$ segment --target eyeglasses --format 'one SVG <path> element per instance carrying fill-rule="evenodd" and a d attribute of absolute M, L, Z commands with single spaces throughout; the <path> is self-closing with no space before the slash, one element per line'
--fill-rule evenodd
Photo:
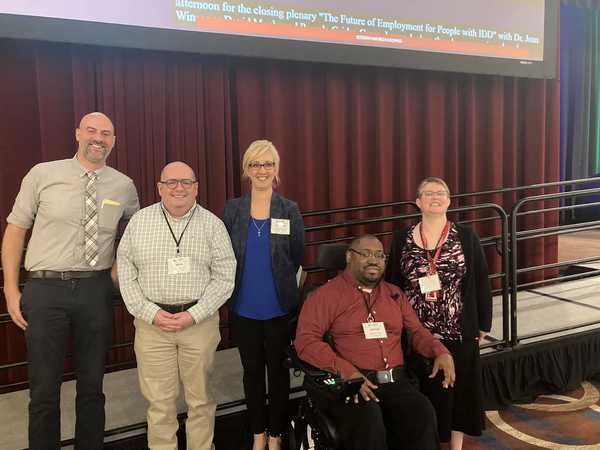
<path fill-rule="evenodd" d="M 423 191 L 421 192 L 421 196 L 429 198 L 436 197 L 444 198 L 448 196 L 450 194 L 446 191 L 441 190 L 443 191 Z"/>
<path fill-rule="evenodd" d="M 371 257 L 385 261 L 388 257 L 389 256 L 382 251 L 374 251 L 366 249 L 363 249 L 359 250 L 352 248 L 347 249 L 351 251 L 364 258 L 373 258 Z"/>
<path fill-rule="evenodd" d="M 179 183 L 182 187 L 186 189 L 190 189 L 197 181 L 196 180 L 188 179 L 169 179 L 164 181 L 160 181 L 158 182 L 164 185 L 165 185 L 170 189 L 175 189 Z"/>
<path fill-rule="evenodd" d="M 253 170 L 259 170 L 257 169 L 263 168 L 267 171 L 272 171 L 275 167 L 275 162 L 273 161 L 251 161 L 248 165 L 249 168 Z"/>

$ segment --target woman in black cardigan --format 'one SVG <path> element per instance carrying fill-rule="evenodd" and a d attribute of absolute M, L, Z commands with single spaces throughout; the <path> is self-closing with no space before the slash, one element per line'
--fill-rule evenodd
<path fill-rule="evenodd" d="M 260 140 L 252 143 L 244 154 L 242 163 L 243 177 L 250 181 L 251 194 L 231 200 L 225 206 L 223 221 L 230 235 L 237 261 L 236 282 L 230 305 L 232 312 L 232 330 L 239 350 L 244 372 L 243 382 L 249 420 L 253 435 L 253 450 L 273 450 L 281 450 L 281 434 L 285 429 L 288 417 L 286 411 L 290 388 L 289 371 L 282 366 L 285 350 L 290 341 L 289 316 L 297 309 L 300 299 L 296 276 L 303 255 L 304 239 L 304 226 L 297 204 L 276 194 L 272 189 L 279 181 L 278 176 L 280 161 L 275 145 L 266 140 Z M 269 400 L 268 414 L 265 403 L 265 365 L 267 369 Z"/>
<path fill-rule="evenodd" d="M 430 177 L 422 181 L 417 190 L 417 203 L 422 213 L 421 223 L 394 233 L 387 271 L 387 279 L 401 287 L 408 297 L 421 321 L 452 353 L 456 369 L 456 381 L 453 388 L 442 389 L 439 380 L 428 378 L 425 372 L 419 374 L 422 391 L 431 401 L 437 412 L 440 441 L 449 443 L 450 450 L 461 450 L 464 434 L 479 436 L 484 426 L 484 418 L 479 350 L 479 341 L 491 330 L 492 310 L 492 301 L 486 261 L 478 236 L 469 228 L 448 221 L 446 215 L 450 202 L 450 192 L 446 183 L 440 178 Z"/>

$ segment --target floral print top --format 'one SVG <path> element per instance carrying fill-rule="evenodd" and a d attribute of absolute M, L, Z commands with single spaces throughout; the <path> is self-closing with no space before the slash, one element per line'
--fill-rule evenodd
<path fill-rule="evenodd" d="M 418 279 L 428 274 L 429 265 L 427 251 L 416 244 L 414 238 L 415 225 L 410 229 L 407 236 L 406 246 L 400 257 L 400 269 L 403 274 L 404 285 L 400 286 L 405 293 L 418 316 L 423 324 L 434 336 L 448 340 L 461 340 L 461 314 L 463 305 L 461 297 L 461 285 L 466 272 L 466 268 L 464 255 L 456 227 L 452 225 L 449 230 L 447 238 L 442 247 L 437 263 L 437 272 L 440 279 L 441 291 L 438 291 L 435 300 L 427 299 L 425 294 L 421 293 Z M 431 256 L 433 251 L 428 251 Z"/>

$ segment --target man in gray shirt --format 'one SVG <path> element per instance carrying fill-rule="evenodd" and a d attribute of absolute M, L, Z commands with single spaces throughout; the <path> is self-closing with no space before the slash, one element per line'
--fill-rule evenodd
<path fill-rule="evenodd" d="M 168 164 L 162 171 L 157 187 L 162 201 L 139 211 L 130 221 L 120 242 L 117 254 L 119 279 L 122 296 L 128 310 L 135 318 L 135 350 L 141 391 L 150 404 L 147 412 L 148 430 L 148 445 L 150 449 L 177 450 L 176 432 L 178 428 L 176 404 L 180 378 L 183 385 L 188 410 L 186 428 L 187 450 L 211 450 L 216 404 L 208 391 L 208 379 L 212 370 L 215 352 L 220 339 L 218 310 L 231 295 L 234 285 L 236 262 L 229 236 L 222 221 L 210 212 L 196 204 L 198 184 L 192 169 L 181 161 Z"/>
<path fill-rule="evenodd" d="M 110 274 L 114 259 L 114 242 L 120 220 L 130 218 L 139 208 L 137 192 L 131 179 L 105 164 L 115 142 L 114 127 L 109 118 L 102 113 L 95 112 L 84 116 L 75 132 L 78 149 L 74 158 L 42 163 L 34 166 L 24 178 L 13 208 L 8 218 L 1 251 L 7 309 L 13 322 L 25 332 L 28 354 L 30 395 L 29 416 L 29 449 L 57 449 L 60 441 L 60 389 L 68 337 L 71 331 L 74 339 L 74 359 L 77 367 L 75 449 L 103 449 L 105 416 L 104 409 L 103 379 L 106 354 L 111 342 L 113 317 L 111 297 L 113 287 Z M 25 258 L 25 268 L 28 272 L 23 292 L 19 288 L 19 272 L 26 234 L 32 229 Z"/>

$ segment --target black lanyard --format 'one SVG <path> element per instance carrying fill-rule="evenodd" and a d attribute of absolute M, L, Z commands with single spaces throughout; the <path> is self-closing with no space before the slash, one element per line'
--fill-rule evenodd
<path fill-rule="evenodd" d="M 178 255 L 180 251 L 180 244 L 184 234 L 188 227 L 194 215 L 197 208 L 197 204 L 189 217 L 186 224 L 179 237 L 179 239 L 177 239 L 171 226 L 164 210 L 162 206 L 161 205 L 161 210 L 162 212 L 170 232 L 173 239 L 176 245 L 176 251 Z"/>
<path fill-rule="evenodd" d="M 369 293 L 365 291 L 360 287 L 358 288 L 362 295 L 364 303 L 368 313 L 367 317 L 367 321 L 370 322 L 374 322 L 373 308 L 375 304 L 378 298 L 377 295 L 371 304 L 370 301 L 371 293 L 373 293 L 373 290 Z"/>

